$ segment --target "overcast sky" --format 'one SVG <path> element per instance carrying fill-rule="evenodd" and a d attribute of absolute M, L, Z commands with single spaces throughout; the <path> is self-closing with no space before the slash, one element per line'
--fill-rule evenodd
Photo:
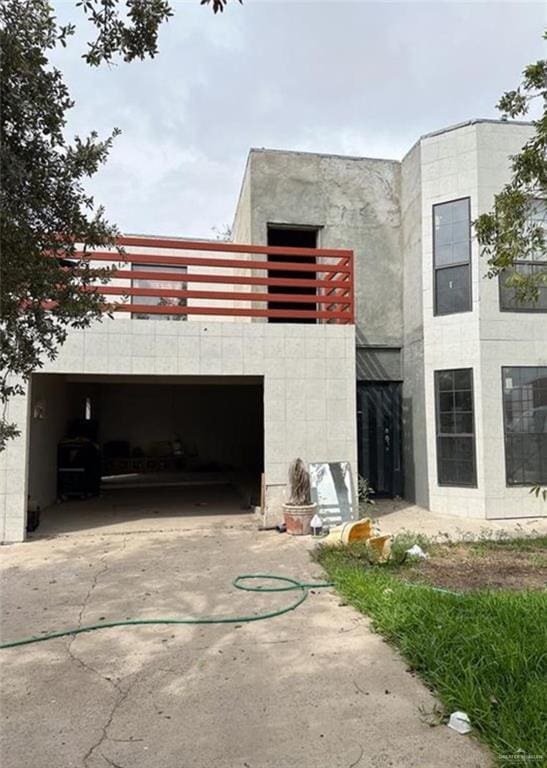
<path fill-rule="evenodd" d="M 83 135 L 95 128 L 104 137 L 115 125 L 122 130 L 109 159 L 90 186 L 98 202 L 104 204 L 109 218 L 124 232 L 203 237 L 215 236 L 211 228 L 231 224 L 249 147 L 269 147 L 400 159 L 421 134 L 474 117 L 499 117 L 494 105 L 503 91 L 518 85 L 523 67 L 544 54 L 541 34 L 546 21 L 545 2 L 374 2 L 247 0 L 242 7 L 232 0 L 224 14 L 215 16 L 197 0 L 173 1 L 174 17 L 160 30 L 159 53 L 155 60 L 91 69 L 80 60 L 85 38 L 78 36 L 54 60 L 63 71 L 75 102 L 68 130 Z M 83 19 L 73 0 L 56 3 L 59 19 Z"/>

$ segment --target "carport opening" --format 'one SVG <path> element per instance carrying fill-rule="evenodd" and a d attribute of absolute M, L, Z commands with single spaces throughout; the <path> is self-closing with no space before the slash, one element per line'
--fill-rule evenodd
<path fill-rule="evenodd" d="M 259 503 L 263 461 L 263 382 L 261 377 L 220 377 L 80 376 L 37 374 L 32 379 L 32 401 L 41 405 L 30 420 L 29 507 L 41 507 L 40 533 L 61 532 L 145 520 L 186 519 L 208 515 L 220 517 L 247 514 Z"/>

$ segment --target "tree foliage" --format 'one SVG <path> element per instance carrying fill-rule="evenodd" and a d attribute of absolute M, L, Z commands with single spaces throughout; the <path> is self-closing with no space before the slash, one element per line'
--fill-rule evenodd
<path fill-rule="evenodd" d="M 74 105 L 60 71 L 50 64 L 49 57 L 57 45 L 65 46 L 75 30 L 74 24 L 59 26 L 48 0 L 4 0 L 0 5 L 0 97 L 2 105 L 0 135 L 0 451 L 17 432 L 17 426 L 5 420 L 8 399 L 24 392 L 24 384 L 46 358 L 54 359 L 70 327 L 84 328 L 101 315 L 101 296 L 89 286 L 109 280 L 109 271 L 93 269 L 90 258 L 94 249 L 112 244 L 117 232 L 85 189 L 85 183 L 106 160 L 117 130 L 102 140 L 94 131 L 87 137 L 68 140 L 65 134 L 67 114 Z M 157 55 L 160 25 L 173 14 L 167 0 L 83 0 L 75 4 L 84 11 L 96 34 L 83 55 L 88 64 L 97 66 L 118 56 L 127 62 Z M 215 13 L 223 10 L 228 0 L 201 0 L 201 5 L 209 5 Z"/>
<path fill-rule="evenodd" d="M 547 206 L 539 202 L 547 198 L 547 60 L 540 60 L 525 68 L 521 85 L 515 90 L 506 92 L 497 105 L 504 118 L 527 118 L 532 104 L 541 101 L 541 114 L 533 121 L 534 133 L 518 154 L 512 157 L 510 180 L 495 198 L 493 209 L 488 213 L 481 215 L 474 224 L 478 241 L 488 261 L 490 278 L 502 273 L 507 285 L 513 287 L 518 301 L 536 301 L 540 291 L 547 283 L 547 223 L 544 218 Z M 537 265 L 533 272 L 515 269 L 516 261 L 535 261 Z"/>
<path fill-rule="evenodd" d="M 488 259 L 490 278 L 502 274 L 506 285 L 514 288 L 517 301 L 537 301 L 541 289 L 547 292 L 547 60 L 540 60 L 526 67 L 521 85 L 515 90 L 506 92 L 497 105 L 504 119 L 527 117 L 533 103 L 540 100 L 542 110 L 538 118 L 532 121 L 535 131 L 518 154 L 512 157 L 512 177 L 500 193 L 495 196 L 493 210 L 479 217 L 474 224 L 479 243 Z M 536 483 L 529 492 L 547 502 L 547 489 Z M 522 272 L 514 267 L 518 261 L 535 262 L 533 271 Z M 547 39 L 547 32 L 542 36 Z"/>
<path fill-rule="evenodd" d="M 97 31 L 96 39 L 88 44 L 88 50 L 83 56 L 90 65 L 96 66 L 104 62 L 109 62 L 118 55 L 127 62 L 148 57 L 154 58 L 158 51 L 158 34 L 162 23 L 167 21 L 174 14 L 167 0 L 110 0 L 78 0 L 77 5 L 83 9 L 89 21 L 93 24 Z M 228 0 L 200 0 L 200 4 L 210 6 L 214 13 L 223 12 Z"/>
<path fill-rule="evenodd" d="M 116 230 L 105 220 L 102 208 L 95 208 L 93 200 L 84 190 L 84 179 L 93 175 L 105 160 L 116 132 L 101 142 L 94 132 L 84 139 L 76 137 L 70 144 L 64 136 L 66 113 L 73 105 L 59 69 L 49 66 L 47 55 L 59 42 L 65 42 L 70 31 L 57 26 L 49 5 L 41 0 L 24 3 L 8 0 L 0 6 L 1 81 L 0 212 L 1 261 L 0 267 L 0 399 L 3 409 L 0 431 L 0 447 L 17 431 L 14 425 L 6 424 L 4 414 L 8 398 L 23 391 L 23 382 L 41 365 L 44 357 L 52 358 L 65 338 L 68 327 L 83 327 L 100 314 L 100 296 L 95 292 L 82 290 L 98 277 L 106 279 L 107 273 L 92 269 L 87 255 L 76 257 L 76 242 L 85 242 L 84 251 L 112 242 Z M 52 302 L 48 311 L 43 302 Z"/>

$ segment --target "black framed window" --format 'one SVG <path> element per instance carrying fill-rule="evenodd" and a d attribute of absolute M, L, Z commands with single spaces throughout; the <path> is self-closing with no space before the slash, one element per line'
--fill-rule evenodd
<path fill-rule="evenodd" d="M 433 253 L 434 275 L 434 315 L 442 315 L 468 311 L 472 309 L 471 296 L 471 243 L 470 198 L 433 205 Z"/>
<path fill-rule="evenodd" d="M 517 260 L 512 268 L 502 272 L 499 279 L 500 291 L 500 309 L 506 311 L 547 312 L 547 283 L 539 284 L 537 300 L 518 301 L 515 289 L 506 283 L 515 272 L 522 275 L 529 276 L 547 273 L 547 257 L 543 249 L 533 248 L 521 259 Z M 530 214 L 528 218 L 530 229 L 543 231 L 544 242 L 547 242 L 547 200 L 535 199 L 530 206 Z"/>
<path fill-rule="evenodd" d="M 502 376 L 505 448 L 507 485 L 523 485 L 539 483 L 547 484 L 547 365 L 536 367 L 502 367 Z"/>
<path fill-rule="evenodd" d="M 473 383 L 472 368 L 435 371 L 437 465 L 439 485 L 464 486 L 476 486 L 475 439 L 474 430 Z"/>
<path fill-rule="evenodd" d="M 132 269 L 136 271 L 172 273 L 176 276 L 180 275 L 180 280 L 165 281 L 150 279 L 131 279 L 132 287 L 148 290 L 152 293 L 157 289 L 186 290 L 187 284 L 183 278 L 187 271 L 186 266 L 157 265 L 145 265 L 138 263 L 132 263 Z M 183 297 L 164 297 L 141 295 L 131 295 L 131 304 L 158 306 L 170 306 L 183 307 L 187 306 L 187 299 Z M 135 312 L 130 315 L 137 319 L 170 320 L 180 321 L 187 320 L 187 315 L 175 314 L 164 314 Z"/>

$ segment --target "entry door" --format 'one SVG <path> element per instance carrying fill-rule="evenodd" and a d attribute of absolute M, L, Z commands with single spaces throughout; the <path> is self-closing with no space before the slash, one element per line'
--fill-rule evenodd
<path fill-rule="evenodd" d="M 362 477 L 368 479 L 377 496 L 392 497 L 403 494 L 403 482 L 401 442 L 401 384 L 397 382 L 378 383 L 374 382 L 357 382 L 359 458 L 359 471 Z"/>

